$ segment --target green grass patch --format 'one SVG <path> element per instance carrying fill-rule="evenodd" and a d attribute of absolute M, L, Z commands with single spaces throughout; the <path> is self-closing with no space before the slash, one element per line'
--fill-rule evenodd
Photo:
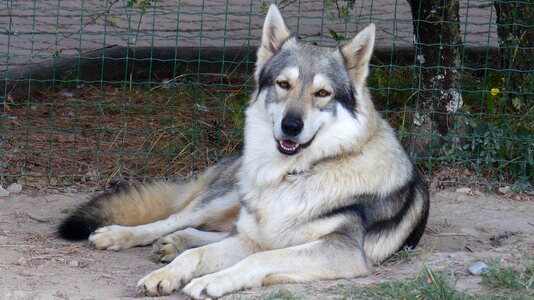
<path fill-rule="evenodd" d="M 415 300 L 420 299 L 450 300 L 465 299 L 472 299 L 469 294 L 455 290 L 456 278 L 455 272 L 451 269 L 446 271 L 436 272 L 425 266 L 421 273 L 415 279 L 406 281 L 393 281 L 366 287 L 351 288 L 345 296 L 344 299 L 411 299 Z"/>
<path fill-rule="evenodd" d="M 415 279 L 402 281 L 398 280 L 364 287 L 350 287 L 342 299 L 399 299 L 414 300 L 425 299 L 446 300 L 469 299 L 534 299 L 534 257 L 531 255 L 521 255 L 518 262 L 512 262 L 511 265 L 504 266 L 502 261 L 493 262 L 490 266 L 482 275 L 482 283 L 488 290 L 480 294 L 474 294 L 464 291 L 459 291 L 455 289 L 457 280 L 457 276 L 453 268 L 442 271 L 435 271 L 425 266 L 421 272 Z M 406 257 L 406 254 L 412 252 L 407 252 L 400 257 Z"/>
<path fill-rule="evenodd" d="M 402 250 L 398 251 L 392 255 L 389 259 L 384 262 L 384 264 L 389 265 L 396 265 L 402 263 L 408 262 L 415 258 L 415 257 L 419 257 L 421 253 L 421 249 L 413 249 L 409 246 L 405 246 Z"/>
<path fill-rule="evenodd" d="M 501 294 L 520 298 L 527 295 L 534 296 L 534 257 L 527 255 L 522 255 L 520 259 L 520 264 L 513 266 L 504 266 L 501 260 L 492 263 L 486 271 L 482 275 L 482 283 L 487 286 L 493 288 Z"/>
<path fill-rule="evenodd" d="M 294 295 L 290 292 L 286 290 L 279 290 L 263 295 L 262 295 L 257 299 L 260 300 L 303 300 L 304 298 Z"/>

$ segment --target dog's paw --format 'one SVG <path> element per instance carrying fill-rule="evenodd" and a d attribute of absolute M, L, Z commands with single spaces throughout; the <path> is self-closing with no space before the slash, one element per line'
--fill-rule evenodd
<path fill-rule="evenodd" d="M 190 248 L 187 243 L 187 239 L 174 234 L 159 239 L 153 246 L 153 256 L 155 261 L 167 263 L 170 262 L 180 254 L 186 250 Z"/>
<path fill-rule="evenodd" d="M 167 266 L 149 274 L 140 280 L 137 284 L 137 294 L 140 296 L 161 296 L 168 295 L 174 291 L 178 290 L 182 287 L 184 282 L 184 278 L 175 272 L 168 266 Z"/>
<path fill-rule="evenodd" d="M 128 227 L 117 225 L 112 225 L 100 228 L 90 235 L 89 238 L 90 243 L 98 249 L 105 250 L 110 250 L 117 251 L 127 249 L 133 247 L 137 245 L 136 236 L 134 230 L 132 230 L 132 227 Z"/>
<path fill-rule="evenodd" d="M 195 299 L 218 298 L 224 295 L 240 289 L 243 287 L 238 285 L 234 282 L 233 282 L 229 276 L 221 276 L 216 273 L 207 275 L 194 279 L 188 284 L 184 287 L 183 292 L 190 296 L 191 298 Z"/>

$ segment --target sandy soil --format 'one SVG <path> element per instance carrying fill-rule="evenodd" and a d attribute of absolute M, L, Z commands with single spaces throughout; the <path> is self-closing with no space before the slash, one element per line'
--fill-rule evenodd
<path fill-rule="evenodd" d="M 150 260 L 151 247 L 136 248 L 121 252 L 98 251 L 90 247 L 87 242 L 71 243 L 55 238 L 54 229 L 67 210 L 88 198 L 86 193 L 49 193 L 20 194 L 0 198 L 0 299 L 129 299 L 135 297 L 135 284 L 142 276 L 162 265 Z M 426 264 L 435 270 L 454 267 L 459 277 L 457 288 L 476 292 L 481 290 L 480 277 L 469 275 L 466 266 L 477 260 L 489 261 L 498 258 L 509 259 L 520 250 L 533 252 L 534 246 L 534 201 L 517 201 L 490 194 L 469 195 L 452 191 L 441 191 L 433 194 L 430 220 L 420 248 L 422 253 L 409 262 L 391 262 L 376 268 L 373 275 L 365 278 L 294 285 L 281 285 L 244 291 L 239 299 L 252 299 L 280 290 L 309 299 L 341 299 L 347 286 L 368 284 L 398 279 L 412 278 L 420 272 L 422 265 Z M 500 238 L 495 242 L 494 236 L 512 231 L 512 236 Z M 176 294 L 162 299 L 183 298 Z"/>

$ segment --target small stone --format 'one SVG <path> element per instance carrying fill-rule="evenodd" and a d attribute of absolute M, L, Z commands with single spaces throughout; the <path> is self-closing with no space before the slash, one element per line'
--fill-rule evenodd
<path fill-rule="evenodd" d="M 57 186 L 59 185 L 59 181 L 57 177 L 51 177 L 49 183 L 49 185 L 52 186 Z M 47 186 L 48 184 L 48 183 L 43 183 L 42 186 L 43 187 Z M 46 180 L 44 181 L 46 182 Z"/>
<path fill-rule="evenodd" d="M 479 190 L 474 190 L 473 192 L 473 196 L 474 195 L 479 197 L 485 195 Z"/>
<path fill-rule="evenodd" d="M 211 111 L 210 110 L 206 105 L 200 104 L 194 104 L 194 107 L 200 111 L 205 112 Z"/>
<path fill-rule="evenodd" d="M 456 193 L 463 194 L 469 194 L 471 193 L 471 189 L 466 187 L 467 188 L 460 188 L 456 190 Z"/>
<path fill-rule="evenodd" d="M 5 197 L 9 196 L 10 192 L 9 194 L 9 191 L 0 186 L 0 197 Z"/>
<path fill-rule="evenodd" d="M 73 98 L 74 96 L 74 94 L 70 92 L 65 92 L 61 93 L 62 96 L 66 98 Z"/>
<path fill-rule="evenodd" d="M 485 263 L 481 261 L 478 261 L 472 264 L 468 267 L 468 271 L 473 275 L 477 276 L 481 275 L 484 270 L 488 268 L 488 267 Z"/>
<path fill-rule="evenodd" d="M 7 187 L 7 191 L 10 193 L 17 194 L 21 192 L 22 190 L 22 185 L 18 183 L 12 183 Z"/>
<path fill-rule="evenodd" d="M 506 186 L 498 188 L 498 192 L 504 195 L 507 194 L 509 194 L 511 191 L 511 187 L 509 186 Z"/>
<path fill-rule="evenodd" d="M 31 298 L 36 299 L 44 299 L 57 300 L 68 299 L 68 296 L 66 295 L 62 292 L 58 290 L 41 290 L 33 297 Z"/>
<path fill-rule="evenodd" d="M 68 265 L 72 267 L 77 267 L 79 266 L 79 262 L 76 260 L 72 260 L 68 262 Z"/>

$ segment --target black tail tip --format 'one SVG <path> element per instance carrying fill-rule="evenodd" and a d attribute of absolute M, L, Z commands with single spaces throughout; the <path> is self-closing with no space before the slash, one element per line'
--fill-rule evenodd
<path fill-rule="evenodd" d="M 96 221 L 91 219 L 86 216 L 76 213 L 64 219 L 58 228 L 57 231 L 58 236 L 64 239 L 71 240 L 82 240 L 87 239 L 92 232 L 97 229 L 98 225 Z"/>

